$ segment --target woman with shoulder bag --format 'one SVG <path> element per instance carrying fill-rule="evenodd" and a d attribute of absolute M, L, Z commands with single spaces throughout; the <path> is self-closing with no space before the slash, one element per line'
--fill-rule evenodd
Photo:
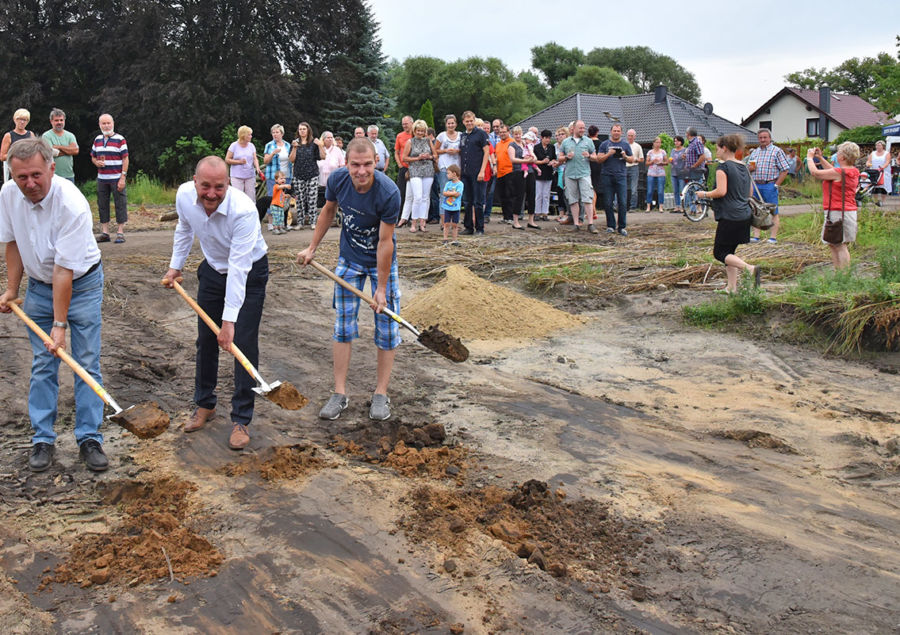
<path fill-rule="evenodd" d="M 848 243 L 855 241 L 857 230 L 857 205 L 855 195 L 858 188 L 860 171 L 854 166 L 860 155 L 858 144 L 851 142 L 844 142 L 837 149 L 836 155 L 838 165 L 834 166 L 827 161 L 819 148 L 809 149 L 807 156 L 807 166 L 811 175 L 818 180 L 823 181 L 823 206 L 825 221 L 821 240 L 829 246 L 834 270 L 848 267 L 850 263 Z"/>
<path fill-rule="evenodd" d="M 750 229 L 751 211 L 749 200 L 751 193 L 752 181 L 748 168 L 734 156 L 743 146 L 743 138 L 736 134 L 721 136 L 716 142 L 716 155 L 719 162 L 715 173 L 716 189 L 706 192 L 697 192 L 697 197 L 711 199 L 713 203 L 714 217 L 718 223 L 714 243 L 714 257 L 726 266 L 727 283 L 725 290 L 727 294 L 737 292 L 738 274 L 741 270 L 752 273 L 755 287 L 759 287 L 761 274 L 760 265 L 750 265 L 734 254 L 738 245 L 748 243 L 750 239 Z"/>

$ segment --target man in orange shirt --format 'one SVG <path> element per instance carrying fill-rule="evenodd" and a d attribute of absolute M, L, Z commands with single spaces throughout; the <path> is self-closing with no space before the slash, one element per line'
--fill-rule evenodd
<path fill-rule="evenodd" d="M 504 223 L 511 223 L 513 210 L 506 203 L 513 200 L 512 191 L 513 166 L 509 155 L 509 146 L 512 140 L 509 134 L 509 127 L 501 122 L 499 129 L 499 140 L 495 146 L 496 168 L 496 184 L 497 192 L 500 196 Z"/>
<path fill-rule="evenodd" d="M 401 121 L 403 131 L 397 135 L 394 148 L 394 156 L 399 168 L 396 183 L 400 192 L 402 209 L 406 200 L 406 190 L 408 182 L 407 172 L 408 170 L 408 164 L 402 161 L 401 156 L 404 146 L 412 137 L 411 131 L 413 120 L 411 116 L 404 116 Z M 398 223 L 397 227 L 402 226 Z"/>

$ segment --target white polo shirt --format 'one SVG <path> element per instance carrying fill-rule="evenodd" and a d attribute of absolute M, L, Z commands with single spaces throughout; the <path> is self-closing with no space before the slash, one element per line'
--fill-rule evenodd
<path fill-rule="evenodd" d="M 227 276 L 225 302 L 222 317 L 224 321 L 235 322 L 245 297 L 247 275 L 253 264 L 267 253 L 267 246 L 263 238 L 256 205 L 246 194 L 230 186 L 219 208 L 209 217 L 199 201 L 194 182 L 188 181 L 180 186 L 176 195 L 176 209 L 178 216 L 170 268 L 182 270 L 192 247 L 196 235 L 207 263 L 216 271 Z"/>
<path fill-rule="evenodd" d="M 68 180 L 54 175 L 48 193 L 41 202 L 35 204 L 26 198 L 14 181 L 7 182 L 0 190 L 0 242 L 15 242 L 22 260 L 25 273 L 32 279 L 51 285 L 54 265 L 72 270 L 74 279 L 82 276 L 101 259 L 101 254 L 93 234 L 92 214 L 88 202 L 78 188 Z"/>

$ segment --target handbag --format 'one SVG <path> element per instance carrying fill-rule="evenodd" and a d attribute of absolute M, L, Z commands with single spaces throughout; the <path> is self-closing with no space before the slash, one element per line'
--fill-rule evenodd
<path fill-rule="evenodd" d="M 843 243 L 843 221 L 846 202 L 844 188 L 845 175 L 843 170 L 841 170 L 841 196 L 842 200 L 841 219 L 836 221 L 829 220 L 828 210 L 825 210 L 825 223 L 823 231 L 823 239 L 826 243 L 838 245 Z M 829 181 L 829 204 L 832 197 L 832 191 L 833 181 Z"/>
<path fill-rule="evenodd" d="M 774 212 L 776 204 L 764 202 L 756 184 L 751 177 L 751 182 L 757 195 L 749 197 L 748 201 L 751 208 L 751 225 L 756 228 L 763 230 L 771 228 L 774 224 Z"/>

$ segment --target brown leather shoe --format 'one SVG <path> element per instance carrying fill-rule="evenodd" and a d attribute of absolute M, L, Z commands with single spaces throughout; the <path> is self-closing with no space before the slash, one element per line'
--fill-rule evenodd
<path fill-rule="evenodd" d="M 250 437 L 246 427 L 244 425 L 234 422 L 228 445 L 232 450 L 241 450 L 247 446 L 250 441 Z"/>
<path fill-rule="evenodd" d="M 185 424 L 184 429 L 184 433 L 191 433 L 202 429 L 207 421 L 215 415 L 215 409 L 209 409 L 198 407 L 193 413 Z"/>

